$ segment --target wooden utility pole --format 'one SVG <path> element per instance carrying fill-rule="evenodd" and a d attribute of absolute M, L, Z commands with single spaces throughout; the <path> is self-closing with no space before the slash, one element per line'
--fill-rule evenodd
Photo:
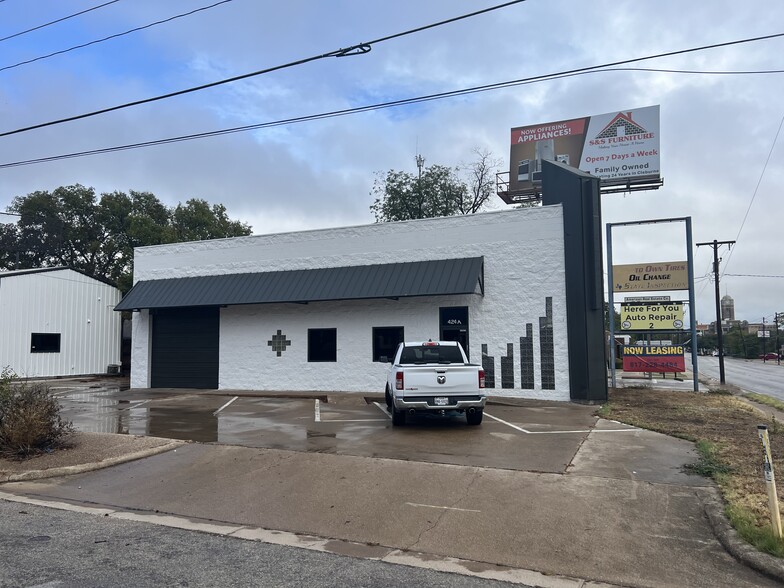
<path fill-rule="evenodd" d="M 709 246 L 713 247 L 714 259 L 713 267 L 715 280 L 715 294 L 717 339 L 719 358 L 720 384 L 726 384 L 725 374 L 723 340 L 723 334 L 721 320 L 720 289 L 719 279 L 720 281 L 719 262 L 721 261 L 718 255 L 718 250 L 721 245 L 726 245 L 730 248 L 736 241 L 724 241 L 720 242 L 716 240 L 711 242 L 697 243 L 697 246 Z"/>

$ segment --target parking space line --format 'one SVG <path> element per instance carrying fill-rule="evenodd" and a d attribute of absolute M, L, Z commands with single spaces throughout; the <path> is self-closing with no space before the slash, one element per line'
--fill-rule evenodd
<path fill-rule="evenodd" d="M 216 415 L 226 408 L 239 398 L 238 396 L 235 396 L 214 412 L 212 413 L 214 417 Z"/>
<path fill-rule="evenodd" d="M 598 432 L 602 433 L 605 432 L 623 432 L 638 431 L 639 429 L 635 427 L 624 429 L 593 429 L 544 431 L 530 431 L 489 414 L 485 410 L 484 414 L 488 417 L 521 432 L 528 434 L 570 434 Z"/>
<path fill-rule="evenodd" d="M 524 433 L 531 433 L 531 432 L 494 416 L 484 411 L 484 415 L 492 419 L 510 427 Z"/>
<path fill-rule="evenodd" d="M 375 419 L 371 418 L 367 419 L 322 419 L 320 408 L 320 403 L 317 398 L 315 401 L 315 422 L 333 423 L 338 422 L 385 422 L 389 419 Z M 382 411 L 386 412 L 381 406 L 374 402 Z"/>
<path fill-rule="evenodd" d="M 379 402 L 373 402 L 373 404 L 379 408 L 386 416 L 387 414 L 387 419 L 391 419 L 391 415 L 389 413 L 386 407 L 381 405 Z"/>
<path fill-rule="evenodd" d="M 418 507 L 433 508 L 438 509 L 459 511 L 464 512 L 470 512 L 481 513 L 481 510 L 470 509 L 466 509 L 454 507 L 443 506 L 422 504 L 407 502 L 404 504 L 411 506 Z"/>

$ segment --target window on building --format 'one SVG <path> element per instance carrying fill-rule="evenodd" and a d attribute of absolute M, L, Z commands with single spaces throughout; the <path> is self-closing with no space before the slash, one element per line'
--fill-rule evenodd
<path fill-rule="evenodd" d="M 337 329 L 332 328 L 330 329 L 308 329 L 308 362 L 337 362 Z"/>
<path fill-rule="evenodd" d="M 374 327 L 372 332 L 373 350 L 373 362 L 386 361 L 391 361 L 395 354 L 398 344 L 404 341 L 404 328 L 402 327 Z"/>
<path fill-rule="evenodd" d="M 61 333 L 31 333 L 31 353 L 60 353 Z"/>

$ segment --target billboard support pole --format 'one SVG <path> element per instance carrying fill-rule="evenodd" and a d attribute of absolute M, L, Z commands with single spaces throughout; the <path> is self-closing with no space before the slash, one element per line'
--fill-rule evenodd
<path fill-rule="evenodd" d="M 607 252 L 608 284 L 608 310 L 610 346 L 610 358 L 611 380 L 612 388 L 616 389 L 616 348 L 614 316 L 615 313 L 613 288 L 614 282 L 612 260 L 612 224 L 608 224 L 606 228 Z"/>
<path fill-rule="evenodd" d="M 691 217 L 685 217 L 686 227 L 687 251 L 690 312 L 691 338 L 691 353 L 693 373 L 693 388 L 695 392 L 699 392 L 699 378 L 697 352 L 697 341 L 696 318 L 694 276 L 693 243 Z"/>

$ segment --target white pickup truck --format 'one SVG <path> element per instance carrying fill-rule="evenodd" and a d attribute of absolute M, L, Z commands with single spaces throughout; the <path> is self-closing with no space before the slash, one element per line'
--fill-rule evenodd
<path fill-rule="evenodd" d="M 405 424 L 406 416 L 421 413 L 435 413 L 445 415 L 451 413 L 465 413 L 468 425 L 479 425 L 482 420 L 484 407 L 486 403 L 484 371 L 477 364 L 470 364 L 459 342 L 430 340 L 426 342 L 405 342 L 399 344 L 388 374 L 385 393 L 386 402 L 394 427 Z"/>

